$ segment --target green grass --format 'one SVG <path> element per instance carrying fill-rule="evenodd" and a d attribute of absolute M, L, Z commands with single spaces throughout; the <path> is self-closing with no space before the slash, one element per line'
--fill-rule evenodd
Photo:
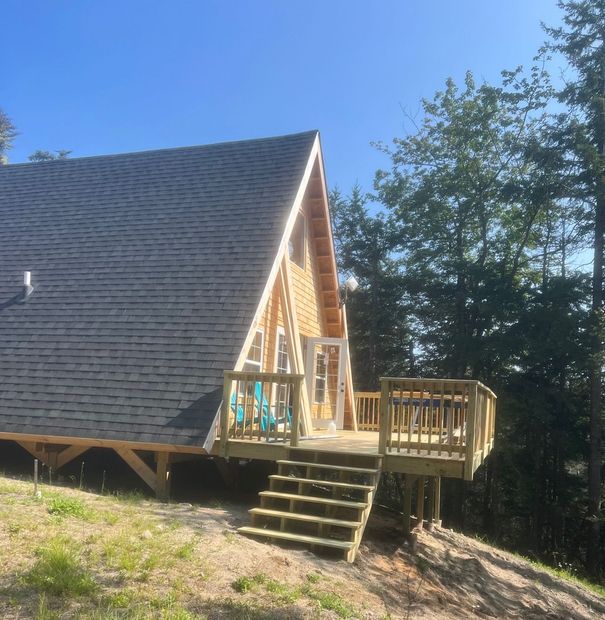
<path fill-rule="evenodd" d="M 601 597 L 605 598 L 605 586 L 593 582 L 576 574 L 568 569 L 560 568 L 556 568 L 533 559 L 528 558 L 519 554 L 518 556 L 528 562 L 536 569 L 546 572 L 552 576 L 583 587 L 591 591 Z"/>
<path fill-rule="evenodd" d="M 272 595 L 273 602 L 281 604 L 292 604 L 304 597 L 313 602 L 323 611 L 331 611 L 341 618 L 349 618 L 358 617 L 358 613 L 354 607 L 339 595 L 334 592 L 316 589 L 310 584 L 315 584 L 321 579 L 317 573 L 311 573 L 307 575 L 308 583 L 300 587 L 294 587 L 276 580 L 267 578 L 264 574 L 260 573 L 252 576 L 241 576 L 232 583 L 233 590 L 241 594 L 246 594 L 262 587 L 264 591 Z"/>
<path fill-rule="evenodd" d="M 75 596 L 85 596 L 93 594 L 98 588 L 92 575 L 81 562 L 79 550 L 74 543 L 64 538 L 55 538 L 46 546 L 38 548 L 36 552 L 37 559 L 33 566 L 22 578 L 25 584 L 32 587 L 41 592 L 62 597 Z"/>
<path fill-rule="evenodd" d="M 317 603 L 321 610 L 332 611 L 341 618 L 356 618 L 360 616 L 354 607 L 350 603 L 334 592 L 314 589 L 309 586 L 305 586 L 302 590 L 303 594 Z"/>
<path fill-rule="evenodd" d="M 545 572 L 554 577 L 585 588 L 599 596 L 605 598 L 605 585 L 595 583 L 579 575 L 570 569 L 555 567 L 535 559 L 523 555 L 497 545 L 494 541 L 489 540 L 486 536 L 476 535 L 473 538 L 484 544 L 507 553 L 515 557 L 527 562 L 536 569 Z"/>
<path fill-rule="evenodd" d="M 59 517 L 70 517 L 85 520 L 89 520 L 91 516 L 91 512 L 85 504 L 79 499 L 56 495 L 49 500 L 48 511 L 51 515 Z"/>

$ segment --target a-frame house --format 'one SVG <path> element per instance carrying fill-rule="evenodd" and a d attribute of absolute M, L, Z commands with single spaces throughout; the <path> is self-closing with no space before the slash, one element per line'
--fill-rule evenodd
<path fill-rule="evenodd" d="M 288 136 L 174 149 L 16 165 L 0 165 L 0 449 L 10 440 L 56 470 L 95 446 L 116 451 L 161 498 L 169 494 L 171 461 L 192 455 L 216 459 L 265 459 L 278 464 L 244 533 L 335 549 L 352 561 L 360 543 L 381 471 L 401 472 L 406 475 L 406 528 L 411 524 L 412 486 L 416 489 L 416 521 L 422 525 L 425 502 L 431 522 L 439 519 L 439 483 L 441 475 L 469 479 L 494 445 L 495 395 L 475 380 L 382 378 L 380 392 L 354 394 L 349 356 L 345 308 L 341 301 L 319 133 L 312 131 Z"/>

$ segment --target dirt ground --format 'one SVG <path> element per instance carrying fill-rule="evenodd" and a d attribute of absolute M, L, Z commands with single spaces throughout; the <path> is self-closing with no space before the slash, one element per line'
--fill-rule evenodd
<path fill-rule="evenodd" d="M 197 618 L 361 618 L 374 619 L 541 618 L 584 619 L 605 618 L 605 600 L 579 585 L 555 577 L 514 556 L 451 531 L 419 532 L 415 554 L 403 540 L 396 519 L 374 512 L 355 564 L 319 557 L 303 549 L 289 549 L 239 536 L 235 528 L 248 522 L 247 507 L 230 502 L 195 505 L 187 503 L 164 504 L 134 496 L 104 496 L 66 488 L 44 487 L 41 499 L 33 498 L 31 483 L 0 477 L 0 619 L 40 618 L 158 618 L 178 620 Z M 92 576 L 97 586 L 90 594 L 81 595 L 49 593 L 28 579 L 42 552 L 54 540 L 72 547 L 83 570 Z M 65 506 L 65 498 L 74 502 L 65 514 L 52 514 L 55 507 Z"/>

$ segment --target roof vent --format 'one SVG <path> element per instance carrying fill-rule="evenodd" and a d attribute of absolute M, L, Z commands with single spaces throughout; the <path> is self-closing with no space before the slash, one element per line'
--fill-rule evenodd
<path fill-rule="evenodd" d="M 23 288 L 23 294 L 22 301 L 24 301 L 34 292 L 34 288 L 31 284 L 31 271 L 24 271 Z"/>

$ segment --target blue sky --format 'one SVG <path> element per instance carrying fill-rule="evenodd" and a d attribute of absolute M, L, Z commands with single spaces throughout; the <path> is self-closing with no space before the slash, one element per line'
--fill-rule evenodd
<path fill-rule="evenodd" d="M 539 22 L 557 23 L 560 16 L 555 0 L 324 0 L 238 1 L 72 0 L 4 0 L 0 17 L 0 104 L 21 131 L 9 156 L 11 162 L 22 162 L 36 149 L 71 149 L 73 157 L 179 146 L 281 134 L 316 128 L 321 131 L 329 185 L 348 191 L 356 180 L 369 190 L 375 170 L 387 162 L 369 143 L 376 140 L 388 141 L 405 132 L 402 108 L 416 113 L 421 97 L 430 97 L 449 76 L 460 81 L 468 68 L 480 79 L 497 80 L 501 69 L 528 63 L 544 39 Z"/>

